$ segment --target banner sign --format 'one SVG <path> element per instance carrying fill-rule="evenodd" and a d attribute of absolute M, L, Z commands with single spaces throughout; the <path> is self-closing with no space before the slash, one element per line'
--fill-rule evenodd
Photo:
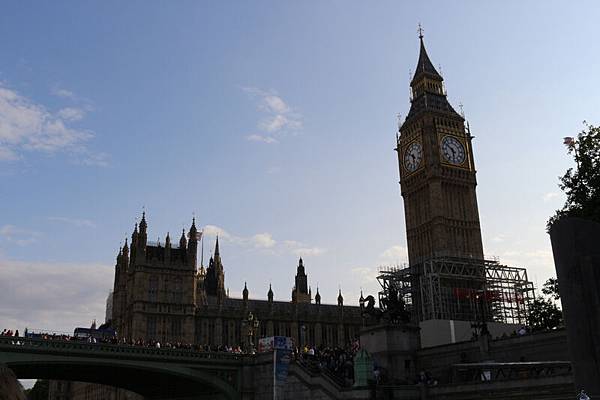
<path fill-rule="evenodd" d="M 274 355 L 274 400 L 280 398 L 287 379 L 290 361 L 291 361 L 291 350 L 287 349 L 278 349 L 276 348 L 273 353 Z"/>

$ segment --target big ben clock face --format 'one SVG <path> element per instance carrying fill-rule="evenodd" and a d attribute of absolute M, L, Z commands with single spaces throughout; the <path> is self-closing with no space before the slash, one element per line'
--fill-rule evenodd
<path fill-rule="evenodd" d="M 421 144 L 418 142 L 414 142 L 408 146 L 405 151 L 404 156 L 404 163 L 405 167 L 408 172 L 414 172 L 420 165 L 423 157 L 422 148 Z"/>
<path fill-rule="evenodd" d="M 445 136 L 441 142 L 441 148 L 443 156 L 448 163 L 455 165 L 459 165 L 463 164 L 466 158 L 466 154 L 464 145 L 459 140 L 454 137 L 450 136 Z"/>

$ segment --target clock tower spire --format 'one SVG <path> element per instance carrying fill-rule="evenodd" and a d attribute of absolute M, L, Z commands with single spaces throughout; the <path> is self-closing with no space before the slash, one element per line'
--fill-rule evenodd
<path fill-rule="evenodd" d="M 476 193 L 476 174 L 473 158 L 470 133 L 465 128 L 464 118 L 454 110 L 448 101 L 442 77 L 433 65 L 425 48 L 422 29 L 419 28 L 420 52 L 415 73 L 410 83 L 412 96 L 410 110 L 399 128 L 396 150 L 398 154 L 401 192 L 404 202 L 409 262 L 413 266 L 433 257 L 456 257 L 483 260 L 483 251 Z"/>

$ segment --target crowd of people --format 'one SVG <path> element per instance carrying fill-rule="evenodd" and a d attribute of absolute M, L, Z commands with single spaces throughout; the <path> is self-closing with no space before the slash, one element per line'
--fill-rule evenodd
<path fill-rule="evenodd" d="M 352 385 L 354 381 L 354 357 L 360 347 L 358 340 L 354 340 L 345 347 L 322 347 L 306 346 L 301 349 L 296 348 L 294 355 L 294 359 L 304 364 L 309 368 L 315 370 L 328 373 L 336 377 L 338 381 L 346 386 Z"/>
<path fill-rule="evenodd" d="M 13 331 L 9 329 L 4 329 L 0 335 L 1 336 L 19 337 L 19 331 L 17 330 Z"/>
<path fill-rule="evenodd" d="M 157 340 L 145 340 L 141 338 L 134 340 L 119 339 L 115 337 L 76 336 L 58 333 L 30 332 L 26 330 L 23 338 L 51 341 L 60 341 L 83 342 L 96 344 L 108 344 L 124 346 L 146 347 L 148 348 L 184 350 L 200 352 L 223 352 L 235 354 L 241 354 L 248 353 L 239 345 L 234 346 L 226 345 L 201 345 L 178 342 L 161 342 Z M 19 337 L 19 330 L 15 331 L 4 329 L 0 336 Z"/>
<path fill-rule="evenodd" d="M 317 347 L 307 345 L 301 348 L 296 347 L 293 353 L 293 360 L 301 363 L 315 371 L 330 374 L 339 382 L 347 386 L 353 385 L 354 379 L 354 358 L 360 347 L 359 341 L 355 339 L 344 347 Z M 141 338 L 136 340 L 119 339 L 115 336 L 98 338 L 93 336 L 84 337 L 58 333 L 40 333 L 30 332 L 26 330 L 23 338 L 53 341 L 68 341 L 141 347 L 161 349 L 168 349 L 185 350 L 197 352 L 222 352 L 236 354 L 242 354 L 249 353 L 239 345 L 232 346 L 228 345 L 202 345 L 177 342 L 161 342 L 157 340 L 145 340 Z M 4 329 L 0 336 L 19 337 L 19 330 Z M 373 378 L 376 382 L 381 380 L 381 371 L 375 367 Z"/>

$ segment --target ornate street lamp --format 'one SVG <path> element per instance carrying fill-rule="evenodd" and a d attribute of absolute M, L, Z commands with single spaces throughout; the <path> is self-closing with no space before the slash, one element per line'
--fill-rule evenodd
<path fill-rule="evenodd" d="M 247 329 L 246 336 L 247 334 L 247 348 L 249 353 L 255 353 L 255 348 L 254 341 L 253 339 L 257 332 L 260 323 L 258 319 L 253 316 L 252 312 L 249 312 L 247 318 L 244 322 Z"/>

